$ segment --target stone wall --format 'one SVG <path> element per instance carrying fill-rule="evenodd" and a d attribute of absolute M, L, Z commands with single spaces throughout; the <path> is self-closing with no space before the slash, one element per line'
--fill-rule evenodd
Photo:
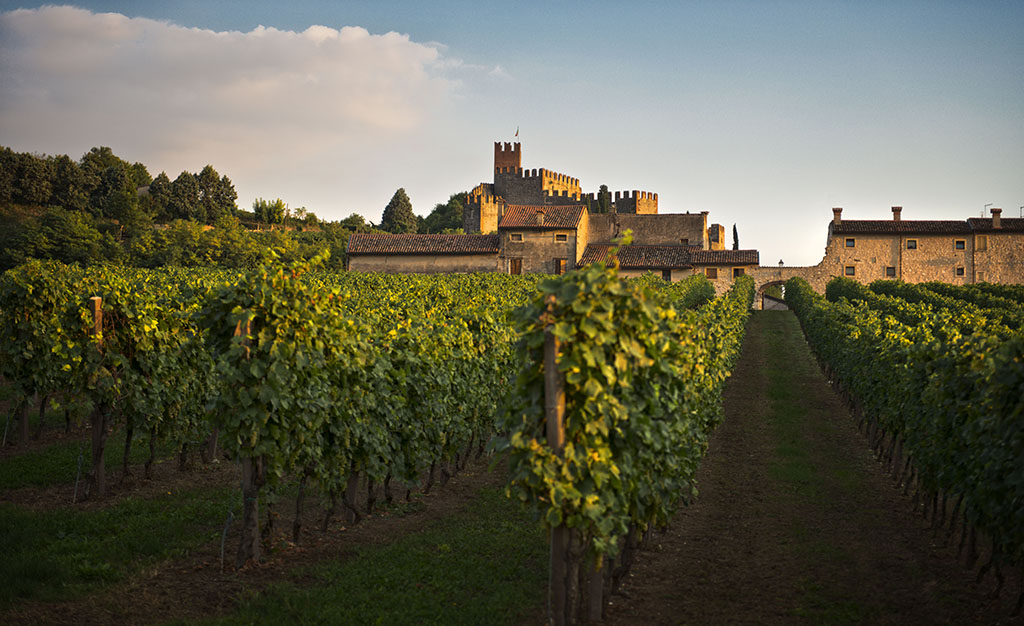
<path fill-rule="evenodd" d="M 615 212 L 625 214 L 643 214 L 652 215 L 658 213 L 658 194 L 650 192 L 633 190 L 635 191 L 617 192 L 614 193 L 613 205 Z"/>
<path fill-rule="evenodd" d="M 952 284 L 969 284 L 973 275 L 973 236 L 969 234 L 924 234 L 918 235 L 888 234 L 845 234 L 829 238 L 823 263 L 832 268 L 832 275 L 844 275 L 864 283 L 880 279 L 893 278 L 913 283 L 929 281 L 940 281 Z M 956 249 L 957 241 L 962 245 L 962 249 Z"/>
<path fill-rule="evenodd" d="M 759 292 L 769 285 L 783 283 L 794 275 L 803 278 L 819 293 L 823 293 L 827 284 L 833 277 L 846 275 L 865 284 L 881 279 L 897 279 L 912 283 L 938 281 L 950 284 L 968 284 L 974 282 L 1024 283 L 1024 232 L 989 232 L 983 233 L 919 234 L 845 234 L 829 237 L 822 261 L 813 267 L 779 267 L 763 266 L 747 271 L 754 278 Z M 917 246 L 908 250 L 908 240 L 913 240 Z M 853 267 L 853 276 L 846 273 L 846 267 Z M 846 239 L 853 239 L 852 246 L 847 245 Z M 957 242 L 962 242 L 962 249 L 957 249 Z M 892 268 L 892 276 L 887 273 L 887 268 Z M 958 275 L 957 268 L 962 268 L 962 275 Z"/>
<path fill-rule="evenodd" d="M 716 295 L 721 295 L 728 291 L 732 286 L 734 282 L 734 277 L 733 272 L 734 268 L 742 268 L 744 275 L 754 275 L 760 268 L 756 266 L 738 265 L 736 266 L 714 266 L 716 277 L 710 276 L 708 272 L 709 266 L 699 266 L 690 271 L 691 274 L 698 273 L 705 274 L 715 289 Z"/>
<path fill-rule="evenodd" d="M 576 240 L 575 249 L 574 266 L 578 266 L 579 261 L 583 254 L 590 240 L 590 214 L 585 209 L 582 213 L 575 235 Z"/>
<path fill-rule="evenodd" d="M 508 229 L 501 231 L 502 257 L 500 261 L 500 271 L 509 272 L 509 259 L 522 259 L 522 273 L 540 273 L 555 274 L 555 259 L 566 259 L 565 271 L 573 270 L 583 250 L 577 251 L 576 231 L 571 229 L 549 230 L 521 229 L 521 230 Z M 560 235 L 565 237 L 565 241 L 556 241 Z M 521 241 L 515 241 L 516 234 L 522 237 Z"/>
<path fill-rule="evenodd" d="M 474 255 L 353 255 L 348 258 L 348 271 L 394 273 L 420 273 L 424 274 L 447 273 L 493 272 L 498 270 L 498 254 L 476 254 Z"/>
<path fill-rule="evenodd" d="M 542 205 L 552 203 L 551 196 L 562 196 L 567 203 L 571 197 L 573 203 L 578 202 L 581 192 L 578 179 L 544 169 L 527 170 L 515 168 L 495 168 L 493 188 L 494 194 L 501 197 L 507 204 L 526 205 Z"/>
<path fill-rule="evenodd" d="M 620 268 L 619 275 L 628 278 L 639 277 L 651 273 L 660 278 L 664 278 L 664 270 L 640 269 L 624 269 Z M 670 270 L 671 282 L 677 282 L 685 279 L 693 275 L 692 269 L 682 269 L 676 268 Z"/>
<path fill-rule="evenodd" d="M 604 244 L 609 243 L 628 229 L 633 232 L 633 244 L 650 245 L 679 245 L 685 242 L 691 245 L 701 245 L 704 250 L 708 248 L 706 221 L 707 213 L 696 213 L 648 215 L 639 215 L 611 213 L 590 215 L 590 232 L 589 243 Z"/>
<path fill-rule="evenodd" d="M 1024 232 L 1004 232 L 992 231 L 974 235 L 973 245 L 974 259 L 975 282 L 1024 283 Z"/>

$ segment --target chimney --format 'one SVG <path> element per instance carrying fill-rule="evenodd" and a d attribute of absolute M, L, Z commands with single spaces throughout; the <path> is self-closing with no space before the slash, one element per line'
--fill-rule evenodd
<path fill-rule="evenodd" d="M 1001 229 L 1001 208 L 993 208 L 990 210 L 992 218 L 992 229 Z"/>
<path fill-rule="evenodd" d="M 841 214 L 843 209 L 841 207 L 837 207 L 832 209 L 833 213 L 833 224 L 838 226 L 841 222 Z"/>
<path fill-rule="evenodd" d="M 535 223 L 538 225 L 544 225 L 545 216 L 544 211 L 538 209 L 535 214 Z"/>
<path fill-rule="evenodd" d="M 902 206 L 894 206 L 891 208 L 893 215 L 893 220 L 897 222 L 901 221 L 901 216 Z"/>

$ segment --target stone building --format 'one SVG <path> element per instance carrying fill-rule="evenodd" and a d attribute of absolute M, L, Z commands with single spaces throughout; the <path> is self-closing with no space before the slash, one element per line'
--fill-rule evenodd
<path fill-rule="evenodd" d="M 631 230 L 634 242 L 619 251 L 620 270 L 627 277 L 653 272 L 673 282 L 703 272 L 722 294 L 738 275 L 753 276 L 760 292 L 793 276 L 803 277 L 820 293 L 833 276 L 848 276 L 865 283 L 884 278 L 910 282 L 939 281 L 955 284 L 983 282 L 1024 283 L 1024 219 L 1002 218 L 1000 209 L 992 209 L 992 217 L 961 220 L 902 220 L 902 207 L 893 207 L 893 220 L 843 220 L 841 207 L 834 209 L 822 262 L 810 267 L 760 266 L 757 250 L 725 250 L 725 229 L 719 224 L 707 225 L 708 212 L 660 214 L 657 193 L 636 190 L 612 192 L 610 213 L 592 212 L 598 205 L 597 193 L 583 193 L 579 179 L 546 169 L 523 169 L 521 144 L 494 143 L 493 182 L 479 184 L 470 192 L 462 222 L 467 235 L 351 235 L 349 250 L 349 270 L 422 273 L 494 271 L 516 274 L 527 272 L 558 274 L 605 258 L 614 240 Z"/>
<path fill-rule="evenodd" d="M 352 235 L 349 246 L 349 269 L 359 271 L 414 272 L 452 272 L 497 271 L 515 274 L 527 272 L 558 274 L 605 258 L 612 242 L 629 230 L 634 242 L 619 253 L 620 267 L 624 275 L 638 275 L 651 271 L 669 280 L 679 280 L 698 272 L 707 274 L 719 291 L 727 290 L 733 279 L 759 266 L 757 250 L 724 250 L 724 228 L 718 224 L 707 225 L 707 212 L 658 214 L 658 194 L 639 190 L 609 192 L 611 206 L 608 214 L 590 211 L 600 203 L 597 192 L 584 194 L 578 179 L 548 169 L 523 169 L 521 144 L 494 143 L 494 182 L 478 184 L 470 193 L 463 217 L 463 230 L 474 235 Z"/>
<path fill-rule="evenodd" d="M 403 234 L 353 233 L 350 237 L 348 245 L 348 270 L 355 271 L 397 273 L 464 273 L 497 271 L 497 254 L 500 248 L 498 235 L 437 235 Z"/>
<path fill-rule="evenodd" d="M 879 279 L 900 280 L 911 283 L 937 281 L 953 284 L 967 284 L 981 282 L 1024 283 L 1024 218 L 1001 218 L 1001 209 L 992 209 L 990 218 L 969 218 L 965 220 L 902 220 L 902 207 L 892 207 L 892 220 L 843 220 L 841 208 L 834 208 L 822 261 L 811 267 L 761 267 L 751 271 L 760 289 L 783 282 L 794 275 L 804 278 L 820 293 L 833 276 L 846 276 L 867 284 Z"/>

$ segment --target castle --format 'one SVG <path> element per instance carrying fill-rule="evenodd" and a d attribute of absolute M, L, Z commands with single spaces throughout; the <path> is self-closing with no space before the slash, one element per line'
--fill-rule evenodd
<path fill-rule="evenodd" d="M 463 216 L 463 229 L 467 235 L 375 234 L 352 234 L 349 243 L 349 270 L 417 273 L 499 271 L 514 274 L 528 272 L 558 274 L 605 258 L 611 243 L 627 230 L 632 231 L 633 243 L 619 252 L 621 274 L 631 276 L 653 271 L 667 280 L 679 280 L 697 272 L 706 274 L 720 292 L 727 289 L 733 278 L 759 266 L 757 250 L 725 250 L 723 226 L 717 224 L 707 225 L 707 212 L 658 214 L 658 194 L 639 190 L 609 192 L 610 207 L 607 213 L 595 212 L 601 202 L 597 193 L 583 194 L 579 179 L 546 169 L 523 169 L 521 143 L 494 143 L 493 182 L 479 184 L 470 192 Z"/>
<path fill-rule="evenodd" d="M 991 209 L 991 217 L 959 220 L 902 220 L 902 207 L 892 207 L 893 220 L 842 220 L 842 208 L 835 208 L 828 229 L 825 252 L 820 263 L 807 267 L 760 266 L 757 250 L 726 250 L 724 227 L 707 223 L 708 212 L 659 214 L 658 194 L 647 191 L 619 191 L 610 196 L 609 212 L 597 212 L 601 203 L 597 193 L 583 193 L 578 179 L 546 169 L 523 169 L 521 144 L 494 143 L 493 182 L 479 184 L 470 192 L 463 216 L 463 231 L 474 234 L 446 235 L 408 234 L 352 234 L 348 243 L 349 270 L 406 273 L 488 272 L 557 274 L 604 259 L 612 242 L 627 230 L 633 231 L 633 243 L 619 250 L 620 273 L 628 277 L 653 272 L 672 282 L 703 272 L 720 293 L 728 289 L 736 276 L 752 275 L 760 292 L 795 275 L 806 279 L 820 293 L 833 276 L 847 276 L 866 283 L 879 279 L 897 279 L 909 282 L 938 281 L 955 284 L 982 282 L 1024 283 L 1024 218 L 1002 218 L 1000 209 Z"/>

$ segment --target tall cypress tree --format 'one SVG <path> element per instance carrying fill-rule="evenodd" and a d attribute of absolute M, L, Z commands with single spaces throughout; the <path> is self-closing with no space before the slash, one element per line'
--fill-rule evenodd
<path fill-rule="evenodd" d="M 738 235 L 736 224 L 734 222 L 733 229 L 733 245 L 732 250 L 739 250 Z"/>
<path fill-rule="evenodd" d="M 380 228 L 390 233 L 416 233 L 418 229 L 417 217 L 413 214 L 411 202 L 403 188 L 399 188 L 395 193 L 384 210 L 382 217 Z"/>

